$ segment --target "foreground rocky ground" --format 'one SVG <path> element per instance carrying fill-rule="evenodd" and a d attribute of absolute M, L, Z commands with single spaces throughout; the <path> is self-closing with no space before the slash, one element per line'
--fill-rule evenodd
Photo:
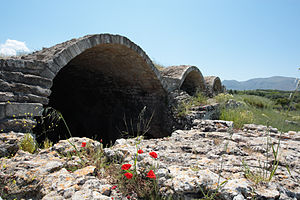
<path fill-rule="evenodd" d="M 233 130 L 231 122 L 212 120 L 194 120 L 192 130 L 177 130 L 169 137 L 148 140 L 126 139 L 120 139 L 110 148 L 105 148 L 103 153 L 109 159 L 119 163 L 133 163 L 137 146 L 145 152 L 138 155 L 138 168 L 140 169 L 146 166 L 153 165 L 157 167 L 155 172 L 157 177 L 160 193 L 164 196 L 176 199 L 201 199 L 203 195 L 202 191 L 216 191 L 221 182 L 228 181 L 218 189 L 216 199 L 233 199 L 237 200 L 250 199 L 300 199 L 300 132 L 280 133 L 274 128 L 250 124 L 244 126 L 244 130 Z M 92 165 L 72 171 L 66 169 L 76 169 L 80 160 L 77 155 L 69 156 L 75 149 L 67 140 L 62 140 L 51 148 L 42 150 L 35 154 L 31 154 L 18 149 L 18 142 L 23 135 L 11 132 L 7 134 L 0 134 L 0 186 L 0 196 L 4 199 L 115 199 L 128 199 L 126 195 L 121 194 L 118 189 L 111 182 L 109 174 L 105 176 L 98 176 L 107 173 L 98 170 Z M 267 182 L 255 183 L 255 178 L 245 175 L 245 165 L 249 166 L 250 171 L 257 175 L 264 162 L 273 163 L 272 148 L 266 144 L 269 135 L 269 144 L 277 145 L 280 139 L 279 153 L 278 157 L 279 161 L 278 167 L 271 181 Z M 82 142 L 87 142 L 93 149 L 99 149 L 101 144 L 88 138 L 71 138 L 70 140 L 80 151 Z M 149 157 L 148 153 L 153 151 L 159 155 L 155 161 Z M 136 198 L 132 195 L 131 199 Z"/>

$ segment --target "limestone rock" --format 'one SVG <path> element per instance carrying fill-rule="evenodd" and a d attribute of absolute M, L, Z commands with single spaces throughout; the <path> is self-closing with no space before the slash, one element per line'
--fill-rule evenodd
<path fill-rule="evenodd" d="M 141 172 L 152 166 L 156 167 L 155 171 L 161 195 L 165 196 L 172 195 L 173 199 L 199 199 L 203 197 L 203 192 L 215 193 L 217 198 L 235 200 L 256 198 L 257 199 L 300 199 L 300 141 L 296 138 L 297 133 L 270 133 L 266 127 L 253 125 L 247 125 L 249 131 L 234 131 L 230 129 L 232 122 L 218 121 L 196 121 L 195 124 L 204 126 L 190 130 L 175 130 L 170 137 L 151 139 L 136 138 L 128 139 L 120 139 L 110 148 L 105 148 L 104 153 L 107 157 L 121 164 L 126 163 L 132 164 L 139 148 L 145 152 L 138 155 L 137 169 Z M 86 142 L 93 148 L 99 148 L 100 143 L 87 138 L 70 138 L 72 145 L 66 140 L 62 140 L 51 148 L 42 150 L 35 154 L 30 154 L 20 150 L 11 158 L 0 158 L 0 191 L 5 186 L 9 186 L 8 194 L 11 198 L 26 199 L 112 199 L 127 199 L 124 195 L 112 189 L 108 179 L 100 179 L 96 178 L 97 170 L 94 166 L 87 166 L 70 173 L 66 168 L 72 164 L 79 162 L 78 157 L 74 155 L 70 160 L 64 157 L 74 150 L 74 146 L 80 150 L 82 142 Z M 247 171 L 257 175 L 261 172 L 266 173 L 265 180 L 270 176 L 270 168 L 264 169 L 260 167 L 267 164 L 269 168 L 274 161 L 271 147 L 267 145 L 267 138 L 269 143 L 277 146 L 280 137 L 280 142 L 278 158 L 278 167 L 271 181 L 263 181 L 259 183 L 254 183 L 254 179 L 245 173 Z M 213 131 L 204 132 L 200 130 L 206 126 L 212 127 Z M 157 159 L 153 159 L 148 153 L 155 151 L 158 155 Z M 226 131 L 218 131 L 221 125 Z M 11 139 L 11 144 L 18 141 Z M 18 133 L 17 135 L 11 138 L 18 138 Z M 289 172 L 286 167 L 289 166 Z"/>

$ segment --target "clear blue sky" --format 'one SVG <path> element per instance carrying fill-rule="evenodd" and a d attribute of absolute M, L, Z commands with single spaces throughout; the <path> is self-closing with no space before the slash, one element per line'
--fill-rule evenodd
<path fill-rule="evenodd" d="M 0 17 L 1 21 L 0 44 L 4 44 L 7 39 L 17 40 L 24 42 L 30 50 L 36 50 L 54 45 L 61 42 L 88 34 L 101 33 L 108 33 L 124 35 L 137 44 L 155 61 L 166 66 L 183 64 L 196 65 L 201 71 L 204 76 L 211 75 L 219 76 L 222 80 L 226 79 L 245 80 L 252 78 L 276 76 L 300 77 L 300 73 L 298 69 L 300 64 L 300 0 L 184 0 L 180 1 L 176 0 L 78 0 L 1 0 L 1 6 Z"/>

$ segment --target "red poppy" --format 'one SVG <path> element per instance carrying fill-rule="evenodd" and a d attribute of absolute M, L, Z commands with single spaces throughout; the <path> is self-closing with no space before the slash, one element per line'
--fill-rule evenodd
<path fill-rule="evenodd" d="M 158 154 L 154 152 L 150 152 L 149 155 L 152 157 L 156 159 L 158 155 L 156 155 Z"/>
<path fill-rule="evenodd" d="M 127 179 L 131 179 L 133 176 L 133 174 L 127 172 L 127 173 L 124 174 L 124 175 Z"/>
<path fill-rule="evenodd" d="M 129 170 L 131 166 L 131 164 L 123 164 L 121 168 L 121 169 L 125 170 Z"/>
<path fill-rule="evenodd" d="M 144 153 L 143 150 L 139 149 L 138 152 L 138 154 L 140 154 Z"/>
<path fill-rule="evenodd" d="M 112 186 L 111 190 L 112 189 L 113 190 L 117 188 L 117 186 Z"/>
<path fill-rule="evenodd" d="M 86 147 L 86 142 L 82 142 L 81 147 Z"/>
<path fill-rule="evenodd" d="M 127 198 L 128 199 L 132 198 L 128 195 Z"/>
<path fill-rule="evenodd" d="M 148 178 L 156 179 L 156 175 L 154 174 L 153 170 L 150 170 L 147 175 Z"/>
<path fill-rule="evenodd" d="M 100 143 L 104 142 L 102 141 L 104 140 L 100 139 Z"/>

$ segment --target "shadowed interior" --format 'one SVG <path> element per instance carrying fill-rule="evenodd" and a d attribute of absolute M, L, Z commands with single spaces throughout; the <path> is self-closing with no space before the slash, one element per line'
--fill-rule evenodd
<path fill-rule="evenodd" d="M 216 95 L 217 94 L 221 93 L 223 89 L 222 90 L 222 85 L 221 81 L 217 76 L 216 78 L 213 85 L 213 91 Z"/>
<path fill-rule="evenodd" d="M 186 77 L 180 88 L 180 89 L 186 91 L 190 96 L 194 95 L 198 92 L 204 91 L 204 82 L 199 73 L 200 72 L 195 71 L 191 71 Z"/>
<path fill-rule="evenodd" d="M 53 80 L 52 93 L 49 98 L 49 105 L 62 113 L 71 131 L 72 136 L 87 137 L 99 139 L 103 139 L 104 143 L 114 142 L 119 137 L 121 132 L 127 131 L 124 121 L 124 117 L 126 118 L 128 129 L 136 131 L 138 115 L 146 105 L 147 109 L 144 119 L 149 119 L 153 112 L 154 116 L 151 122 L 151 127 L 148 136 L 155 137 L 160 137 L 168 135 L 168 127 L 164 126 L 164 122 L 167 114 L 166 109 L 166 94 L 157 77 L 149 65 L 134 51 L 122 45 L 114 44 L 101 44 L 85 51 L 71 60 L 68 64 L 61 69 Z M 57 141 L 60 138 L 70 137 L 64 127 L 60 123 L 60 128 L 56 128 L 51 134 L 47 134 L 49 139 Z"/>

